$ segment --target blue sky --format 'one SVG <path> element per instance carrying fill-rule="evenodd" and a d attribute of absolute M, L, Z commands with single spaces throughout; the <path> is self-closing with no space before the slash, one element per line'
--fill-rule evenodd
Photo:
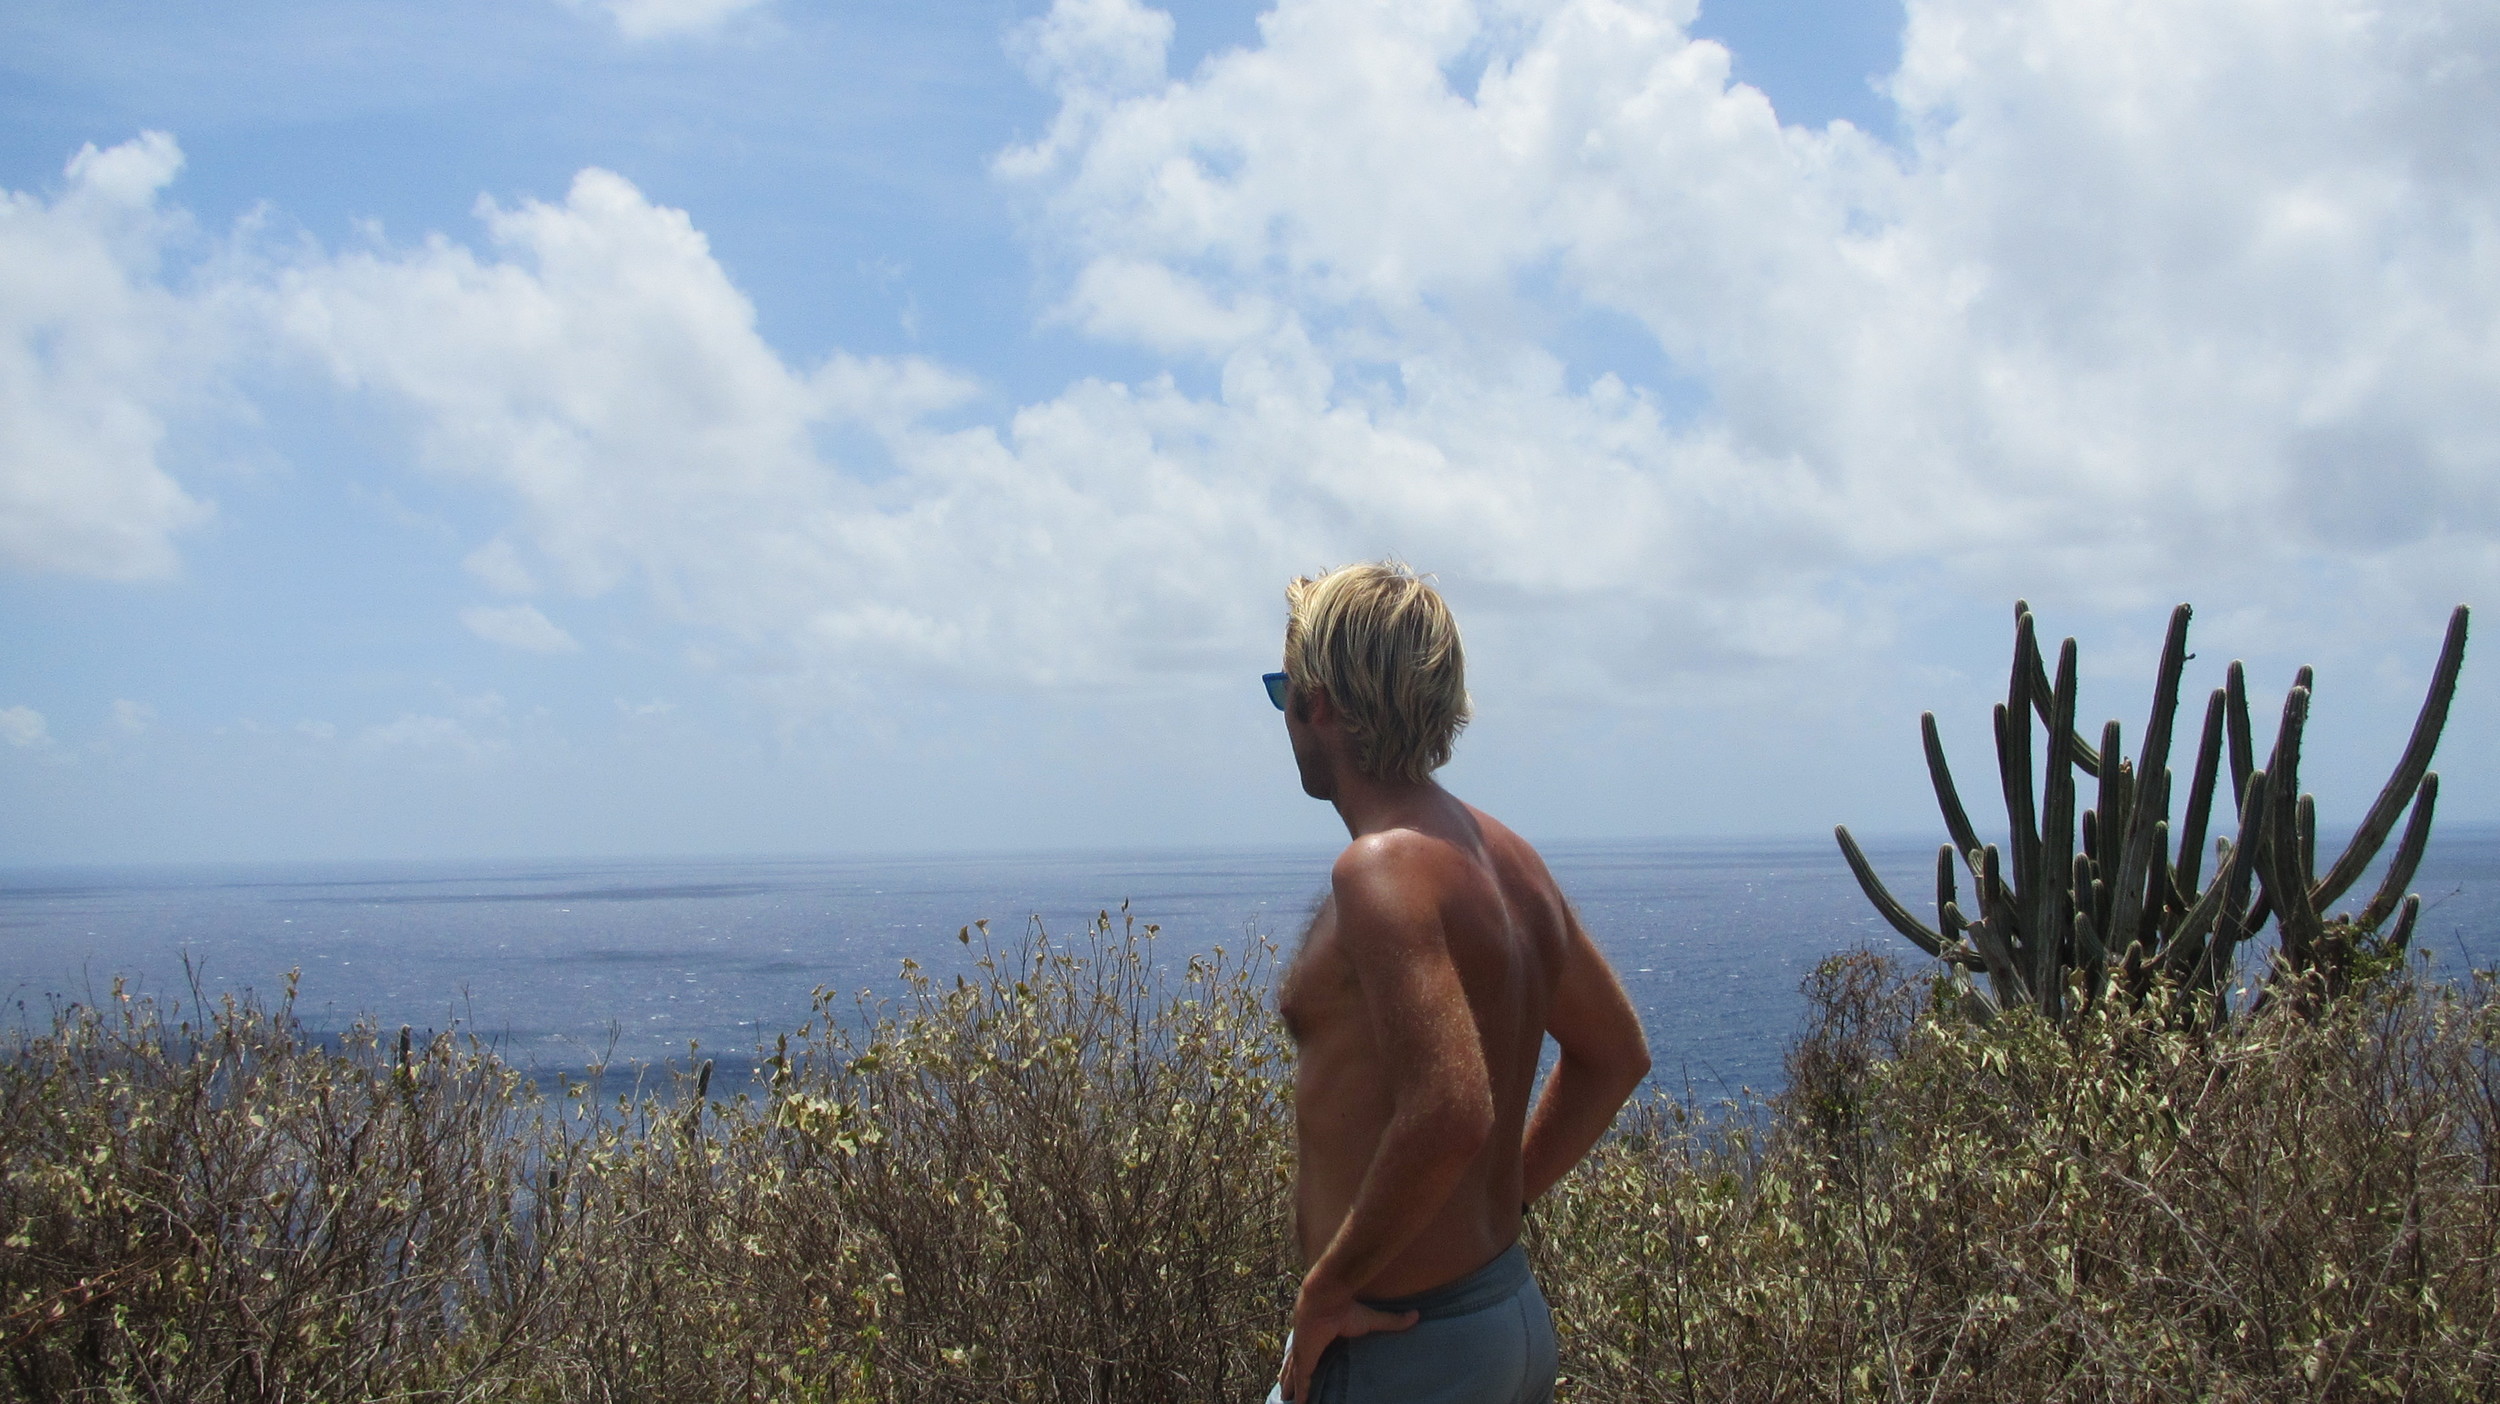
<path fill-rule="evenodd" d="M 2198 605 L 2196 689 L 2244 656 L 2268 705 L 2300 662 L 2321 669 L 2311 780 L 2329 817 L 2358 813 L 2408 727 L 2448 605 L 2489 602 L 2500 573 L 2500 21 L 2471 4 L 1918 0 L 1915 4 L 1476 0 L 1146 6 L 1131 0 L 915 5 L 706 0 L 161 5 L 8 1 L 0 31 L 0 862 L 967 849 L 1321 840 L 1334 821 L 1299 796 L 1254 675 L 1272 665 L 1286 575 L 1391 552 L 1437 572 L 1462 613 L 1478 710 L 1450 782 L 1536 837 L 1929 829 L 1916 716 L 1933 707 L 1974 786 L 2018 595 L 2084 647 L 2087 715 L 2139 720 L 2167 605 Z M 2500 819 L 2496 687 L 2472 661 L 2441 761 L 2450 820 Z"/>

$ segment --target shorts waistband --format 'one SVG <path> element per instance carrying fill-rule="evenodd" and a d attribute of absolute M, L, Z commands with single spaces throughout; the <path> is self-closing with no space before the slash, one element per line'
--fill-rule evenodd
<path fill-rule="evenodd" d="M 1449 1283 L 1408 1296 L 1384 1299 L 1363 1299 L 1365 1305 L 1387 1312 L 1418 1311 L 1421 1320 L 1429 1321 L 1470 1314 L 1495 1305 L 1515 1295 L 1531 1276 L 1523 1244 L 1517 1241 L 1485 1266 Z"/>

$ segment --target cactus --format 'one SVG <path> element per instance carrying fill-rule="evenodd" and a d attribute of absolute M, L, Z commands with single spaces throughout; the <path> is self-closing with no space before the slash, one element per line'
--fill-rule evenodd
<path fill-rule="evenodd" d="M 2238 951 L 2273 921 L 2278 945 L 2256 1003 L 2284 997 L 2311 1009 L 2404 954 L 2421 905 L 2407 890 L 2428 839 L 2439 783 L 2429 766 L 2446 720 L 2465 650 L 2469 609 L 2454 609 L 2425 700 L 2403 753 L 2350 842 L 2322 876 L 2317 872 L 2315 798 L 2299 790 L 2298 765 L 2315 673 L 2299 669 L 2262 768 L 2257 765 L 2242 663 L 2234 661 L 2207 700 L 2184 810 L 2173 824 L 2170 755 L 2192 610 L 2184 603 L 2172 611 L 2139 755 L 2124 756 L 2120 722 L 2107 722 L 2096 747 L 2075 729 L 2076 642 L 2064 640 L 2051 675 L 2028 606 L 2019 601 L 2007 700 L 1994 708 L 1999 776 L 2008 821 L 2006 850 L 1982 841 L 1963 806 L 1931 712 L 1920 719 L 1927 767 L 1949 839 L 1936 858 L 1936 925 L 1930 926 L 1890 893 L 1844 825 L 1834 831 L 1846 862 L 1886 922 L 1965 981 L 1984 974 L 1986 986 L 1969 985 L 1968 1002 L 1983 1017 L 2022 1003 L 2056 1021 L 2081 1004 L 2113 994 L 2137 1002 L 2161 979 L 2198 995 L 2187 1007 L 2229 1019 L 2228 986 Z M 2383 880 L 2359 913 L 2332 912 L 2411 812 Z M 2226 761 L 2235 817 L 2203 885 L 2205 844 Z M 2034 720 L 2046 733 L 2038 793 L 2033 784 Z M 2078 774 L 2095 782 L 2090 807 L 2077 814 Z M 1970 906 L 1962 906 L 1957 878 L 1970 876 Z"/>

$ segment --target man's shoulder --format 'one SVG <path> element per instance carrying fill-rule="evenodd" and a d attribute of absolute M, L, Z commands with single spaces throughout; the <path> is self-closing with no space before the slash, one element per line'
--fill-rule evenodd
<path fill-rule="evenodd" d="M 1466 862 L 1445 839 L 1417 829 L 1391 828 L 1360 836 L 1348 844 L 1331 867 L 1330 884 L 1332 906 L 1348 937 L 1360 940 L 1395 929 L 1437 925 L 1441 909 L 1455 889 L 1466 880 Z"/>
<path fill-rule="evenodd" d="M 1466 853 L 1448 838 L 1419 828 L 1393 827 L 1354 838 L 1338 856 L 1331 870 L 1332 884 L 1339 889 L 1386 882 L 1400 884 L 1444 880 L 1462 870 L 1466 863 Z"/>
<path fill-rule="evenodd" d="M 1453 826 L 1393 826 L 1360 836 L 1349 843 L 1337 858 L 1331 872 L 1332 890 L 1341 897 L 1365 890 L 1395 889 L 1415 894 L 1477 888 L 1488 879 L 1504 892 L 1514 892 L 1522 882 L 1535 889 L 1551 888 L 1552 880 L 1540 855 L 1527 841 L 1483 811 L 1462 804 L 1465 824 Z"/>

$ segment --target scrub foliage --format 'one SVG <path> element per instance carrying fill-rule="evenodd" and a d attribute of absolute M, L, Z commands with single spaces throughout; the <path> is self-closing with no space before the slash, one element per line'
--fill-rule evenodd
<path fill-rule="evenodd" d="M 908 967 L 895 1000 L 860 1008 L 821 994 L 815 1019 L 770 1050 L 753 1089 L 719 1097 L 700 1070 L 660 1094 L 603 1100 L 581 1084 L 547 1095 L 468 1038 L 307 1034 L 284 999 L 164 1007 L 120 992 L 17 1037 L 0 1061 L 0 1398 L 32 1400 L 1251 1400 L 1265 1393 L 1291 1299 L 1289 1054 L 1267 1005 L 1268 948 L 1169 959 L 1149 928 L 1106 916 L 1072 940 L 1040 931 L 1002 946 L 967 928 L 962 976 Z M 2016 1006 L 1983 1027 L 1876 955 L 1847 955 L 1816 972 L 1781 1096 L 1746 1108 L 1648 1099 L 1531 1216 L 1530 1243 L 1562 1334 L 1570 1400 L 2481 1399 L 2500 1394 L 2500 1072 L 2495 991 L 2385 973 L 2317 1011 L 2282 1005 L 2219 1025 L 2173 1017 L 2159 992 L 2048 1017 Z"/>

